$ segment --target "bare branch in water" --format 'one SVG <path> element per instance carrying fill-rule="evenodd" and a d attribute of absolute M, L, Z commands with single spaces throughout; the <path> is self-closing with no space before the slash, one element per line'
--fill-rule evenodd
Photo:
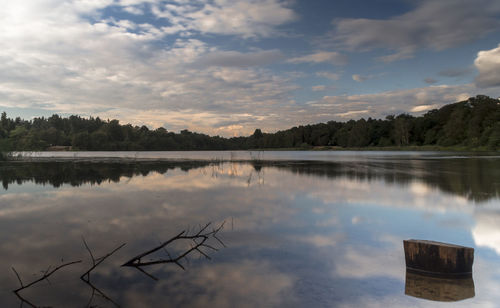
<path fill-rule="evenodd" d="M 85 240 L 85 239 L 82 238 L 85 246 L 90 255 L 92 259 L 93 266 L 89 268 L 86 272 L 81 275 L 80 278 L 85 281 L 88 282 L 90 278 L 90 272 L 93 270 L 103 262 L 109 257 L 124 246 L 127 244 L 125 243 L 124 243 L 119 246 L 109 253 L 101 257 L 96 259 L 93 255 Z"/>
<path fill-rule="evenodd" d="M 23 287 L 23 284 L 21 279 L 18 273 L 13 266 L 12 269 L 17 277 L 18 281 L 20 282 L 20 286 Z"/>
<path fill-rule="evenodd" d="M 91 283 L 90 278 L 90 273 L 98 266 L 117 251 L 127 244 L 125 242 L 110 252 L 103 256 L 98 258 L 95 258 L 91 250 L 83 237 L 82 238 L 85 247 L 89 254 L 92 260 L 92 266 L 84 273 L 79 278 L 90 287 L 92 288 L 92 292 L 91 297 L 86 307 L 91 307 L 90 305 L 92 302 L 96 293 L 116 306 L 117 308 L 121 306 L 114 301 L 98 288 Z"/>
<path fill-rule="evenodd" d="M 190 229 L 185 230 L 159 245 L 149 250 L 134 257 L 122 265 L 123 266 L 135 267 L 139 269 L 150 277 L 156 280 L 157 278 L 143 271 L 140 267 L 158 264 L 170 263 L 174 263 L 184 270 L 186 268 L 179 262 L 182 260 L 187 258 L 191 253 L 196 251 L 202 256 L 210 260 L 210 258 L 206 251 L 201 249 L 206 248 L 217 251 L 218 249 L 208 244 L 207 241 L 212 238 L 219 242 L 224 247 L 226 247 L 224 243 L 217 237 L 218 232 L 224 228 L 225 221 L 216 228 L 209 228 L 213 225 L 210 222 L 203 226 L 200 225 L 198 230 L 196 233 L 190 231 Z M 183 251 L 174 258 L 166 249 L 166 246 L 180 240 L 191 240 L 191 246 Z M 147 261 L 142 261 L 143 258 L 160 250 L 166 250 L 168 258 L 163 258 Z"/>
<path fill-rule="evenodd" d="M 136 267 L 136 269 L 137 269 L 148 277 L 152 279 L 153 280 L 158 281 L 158 278 L 151 274 L 145 271 L 145 270 L 140 267 Z"/>
<path fill-rule="evenodd" d="M 80 263 L 83 261 L 79 260 L 62 264 L 49 271 L 48 270 L 43 272 L 44 274 L 39 278 L 33 281 L 26 285 L 22 285 L 22 283 L 21 283 L 21 287 L 15 290 L 12 291 L 14 292 L 18 292 L 31 286 L 37 283 L 46 279 L 56 272 L 58 270 L 64 267 L 74 264 Z M 21 279 L 13 267 L 14 271 L 18 277 L 19 281 L 21 282 Z"/>
<path fill-rule="evenodd" d="M 193 252 L 197 252 L 199 256 L 210 260 L 211 258 L 206 250 L 219 251 L 213 244 L 209 244 L 210 239 L 214 240 L 224 247 L 227 247 L 218 236 L 219 231 L 223 229 L 225 221 L 215 228 L 210 222 L 203 226 L 199 225 L 197 232 L 188 228 L 175 236 L 155 247 L 134 257 L 121 266 L 134 267 L 153 280 L 159 280 L 155 276 L 145 271 L 142 267 L 151 265 L 169 263 L 175 264 L 185 271 L 185 268 L 181 262 L 183 260 L 189 260 L 188 258 Z M 92 294 L 87 306 L 90 306 L 96 294 L 107 300 L 117 307 L 120 306 L 90 282 L 90 275 L 93 270 L 125 245 L 124 243 L 102 257 L 96 258 L 85 239 L 82 237 L 84 245 L 92 261 L 92 266 L 79 277 L 82 281 L 92 288 Z M 79 260 L 77 261 L 67 262 L 53 268 L 50 266 L 45 270 L 41 270 L 42 276 L 26 284 L 24 283 L 16 269 L 12 266 L 12 270 L 21 286 L 13 291 L 21 302 L 21 308 L 25 303 L 31 307 L 38 307 L 21 296 L 21 291 L 45 280 L 50 283 L 49 277 L 64 267 L 83 262 Z M 167 250 L 167 246 L 177 241 L 186 240 L 190 243 L 189 248 L 186 248 L 176 255 L 172 254 Z M 162 249 L 169 258 L 162 258 L 154 260 L 142 261 L 143 258 L 152 254 Z"/>
<path fill-rule="evenodd" d="M 47 270 L 41 272 L 44 274 L 39 278 L 25 285 L 23 283 L 18 273 L 13 266 L 12 269 L 20 283 L 20 287 L 14 290 L 13 291 L 18 298 L 23 302 L 21 303 L 26 303 L 32 307 L 36 307 L 36 306 L 21 296 L 20 292 L 23 290 L 28 288 L 44 280 L 50 281 L 48 279 L 48 278 L 57 271 L 67 266 L 83 262 L 81 260 L 75 261 L 64 263 L 58 266 L 51 270 L 51 266 L 48 267 Z"/>
<path fill-rule="evenodd" d="M 98 288 L 91 283 L 91 282 L 86 280 L 82 278 L 85 284 L 92 288 L 92 293 L 89 301 L 86 306 L 87 307 L 95 307 L 91 305 L 96 293 L 102 297 L 103 298 L 115 305 L 116 307 L 120 307 L 120 305 L 114 301 Z"/>

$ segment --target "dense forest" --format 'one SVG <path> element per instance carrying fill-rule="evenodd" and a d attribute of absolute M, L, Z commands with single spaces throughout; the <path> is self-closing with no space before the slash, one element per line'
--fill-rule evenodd
<path fill-rule="evenodd" d="M 353 148 L 378 147 L 433 146 L 491 150 L 498 150 L 500 146 L 500 101 L 483 95 L 479 95 L 464 101 L 447 105 L 439 109 L 432 110 L 421 116 L 415 117 L 408 114 L 392 115 L 382 119 L 362 119 L 343 122 L 331 121 L 323 123 L 295 127 L 274 133 L 263 133 L 259 128 L 249 137 L 224 138 L 219 136 L 210 136 L 185 130 L 179 133 L 169 132 L 164 128 L 150 129 L 144 126 L 121 125 L 118 120 L 103 120 L 99 118 L 72 116 L 66 118 L 56 115 L 47 118 L 41 117 L 27 121 L 20 118 L 10 119 L 4 111 L 0 119 L 0 149 L 7 151 L 24 150 L 28 151 L 45 150 L 53 146 L 67 146 L 74 150 L 223 150 L 271 148 L 293 148 L 330 147 Z"/>

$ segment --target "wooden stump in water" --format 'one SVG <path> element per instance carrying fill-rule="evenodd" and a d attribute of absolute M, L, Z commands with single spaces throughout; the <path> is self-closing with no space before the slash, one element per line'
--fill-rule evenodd
<path fill-rule="evenodd" d="M 472 276 L 472 269 L 474 254 L 474 249 L 468 247 L 432 241 L 411 239 L 403 241 L 405 254 L 406 267 L 410 271 L 436 276 L 449 277 Z"/>

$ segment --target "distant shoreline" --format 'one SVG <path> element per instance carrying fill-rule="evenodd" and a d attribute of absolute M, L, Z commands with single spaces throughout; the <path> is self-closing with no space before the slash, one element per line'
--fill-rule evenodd
<path fill-rule="evenodd" d="M 394 152 L 415 151 L 419 151 L 423 152 L 427 151 L 438 152 L 481 152 L 500 153 L 500 150 L 496 150 L 486 147 L 471 148 L 463 146 L 456 146 L 448 147 L 433 145 L 428 145 L 424 146 L 391 146 L 381 147 L 377 146 L 363 147 L 350 147 L 328 146 L 295 147 L 279 148 L 262 148 L 240 149 L 233 149 L 211 150 L 207 149 L 167 150 L 87 150 L 65 149 L 26 150 L 6 151 L 0 151 L 4 155 L 14 152 L 24 152 L 29 153 L 44 152 L 58 153 L 65 152 L 71 153 L 88 152 L 127 152 L 131 153 L 138 152 L 212 152 L 216 151 L 225 152 L 255 152 L 262 151 L 266 152 L 271 151 L 357 151 L 362 152 L 381 151 Z"/>
<path fill-rule="evenodd" d="M 395 146 L 379 147 L 375 146 L 369 147 L 350 147 L 328 146 L 297 147 L 285 148 L 264 148 L 242 149 L 212 150 L 201 149 L 183 150 L 115 150 L 117 151 L 109 150 L 55 150 L 27 151 L 12 151 L 15 152 L 70 152 L 74 153 L 83 152 L 163 152 L 211 152 L 216 151 L 231 152 L 240 151 L 247 152 L 252 151 L 256 152 L 261 151 L 427 151 L 450 152 L 483 152 L 500 153 L 500 151 L 496 151 L 485 147 L 472 148 L 456 146 L 448 147 L 429 145 L 427 146 Z"/>
<path fill-rule="evenodd" d="M 304 148 L 294 148 L 272 149 L 273 148 L 265 149 L 255 149 L 255 151 L 259 150 L 268 151 L 278 151 L 282 150 L 289 151 L 427 151 L 450 152 L 483 152 L 500 153 L 500 151 L 495 151 L 486 147 L 474 148 L 461 147 L 457 146 L 452 147 L 434 146 L 406 146 L 370 147 L 344 147 L 346 148 L 335 146 L 316 146 L 318 147 Z"/>

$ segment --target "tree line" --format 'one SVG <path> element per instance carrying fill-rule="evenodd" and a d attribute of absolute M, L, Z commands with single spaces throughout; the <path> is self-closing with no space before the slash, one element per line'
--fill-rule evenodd
<path fill-rule="evenodd" d="M 32 151 L 45 150 L 52 146 L 70 146 L 74 150 L 106 150 L 110 151 L 147 150 L 232 150 L 284 148 L 336 147 L 347 148 L 422 146 L 456 147 L 474 149 L 496 150 L 500 148 L 500 101 L 483 95 L 478 95 L 467 100 L 448 105 L 429 111 L 423 115 L 417 117 L 407 114 L 391 115 L 383 119 L 361 119 L 344 122 L 332 121 L 310 125 L 299 126 L 273 133 L 265 133 L 257 129 L 249 136 L 227 138 L 214 136 L 183 130 L 179 133 L 170 132 L 162 127 L 153 130 L 145 126 L 121 125 L 118 120 L 103 120 L 98 117 L 83 118 L 75 115 L 64 117 L 56 115 L 25 120 L 18 117 L 14 119 L 8 118 L 4 111 L 0 118 L 0 148 L 4 151 Z"/>

